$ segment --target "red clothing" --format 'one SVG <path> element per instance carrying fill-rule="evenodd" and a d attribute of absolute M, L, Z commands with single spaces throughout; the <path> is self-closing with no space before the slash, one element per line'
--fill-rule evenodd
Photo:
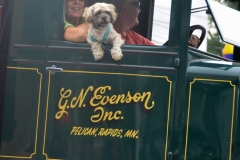
<path fill-rule="evenodd" d="M 122 35 L 121 35 L 123 40 L 125 41 L 125 44 L 140 45 L 150 45 L 154 46 L 153 45 L 155 46 L 155 44 L 149 40 L 137 33 L 131 30 L 127 30 L 129 31 L 126 31 L 126 36 Z"/>

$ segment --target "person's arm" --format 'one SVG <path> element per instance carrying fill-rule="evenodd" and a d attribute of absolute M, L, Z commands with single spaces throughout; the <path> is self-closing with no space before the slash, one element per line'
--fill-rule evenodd
<path fill-rule="evenodd" d="M 86 22 L 84 22 L 84 23 L 77 26 L 78 27 L 72 26 L 68 26 L 64 31 L 63 36 L 64 40 L 70 41 L 73 42 L 86 42 L 86 40 L 88 32 L 89 24 Z"/>

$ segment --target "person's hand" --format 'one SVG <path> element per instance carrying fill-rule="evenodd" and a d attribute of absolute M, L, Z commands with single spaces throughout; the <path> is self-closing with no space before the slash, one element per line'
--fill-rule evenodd
<path fill-rule="evenodd" d="M 200 39 L 195 35 L 191 35 L 189 39 L 189 43 L 188 41 L 189 46 L 196 48 L 197 48 L 199 43 L 200 43 Z"/>

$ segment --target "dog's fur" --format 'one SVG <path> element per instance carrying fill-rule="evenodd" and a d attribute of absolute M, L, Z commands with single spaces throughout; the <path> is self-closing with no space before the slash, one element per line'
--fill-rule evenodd
<path fill-rule="evenodd" d="M 87 40 L 87 42 L 91 45 L 94 58 L 97 60 L 102 59 L 104 52 L 102 48 L 102 43 L 111 44 L 113 44 L 113 48 L 110 50 L 112 58 L 117 61 L 121 59 L 123 55 L 122 53 L 121 46 L 124 42 L 121 37 L 121 35 L 117 33 L 114 29 L 112 23 L 116 22 L 117 14 L 114 5 L 105 3 L 96 3 L 90 7 L 86 7 L 84 10 L 83 16 L 86 21 L 88 21 L 89 25 Z M 104 41 L 102 41 L 108 26 L 108 23 L 110 26 L 110 30 L 108 35 L 108 39 Z M 97 42 L 91 40 L 90 36 L 93 36 Z"/>

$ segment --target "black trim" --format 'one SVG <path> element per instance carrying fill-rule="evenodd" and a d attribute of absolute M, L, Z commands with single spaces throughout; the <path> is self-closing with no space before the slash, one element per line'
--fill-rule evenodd
<path fill-rule="evenodd" d="M 123 50 L 125 49 L 121 50 L 125 53 L 136 54 L 141 54 L 152 55 L 167 56 L 177 57 L 178 55 L 178 53 L 174 52 L 170 52 L 156 51 L 148 51 L 134 50 Z"/>
<path fill-rule="evenodd" d="M 11 60 L 14 62 L 27 63 L 32 63 L 37 64 L 35 63 L 42 64 L 46 61 L 40 60 L 36 60 L 22 59 L 15 59 Z"/>
<path fill-rule="evenodd" d="M 234 44 L 233 58 L 234 61 L 240 62 L 240 47 L 239 47 L 235 45 Z M 231 0 L 233 1 L 229 0 L 230 2 L 234 2 L 239 1 L 238 4 L 238 11 L 240 11 L 240 0 Z M 237 18 L 239 17 L 234 18 L 231 20 L 236 21 L 239 20 Z"/>
<path fill-rule="evenodd" d="M 191 51 L 194 51 L 195 54 L 199 54 L 205 56 L 209 56 L 209 58 L 214 58 L 218 60 L 222 60 L 230 62 L 234 62 L 232 60 L 228 59 L 225 58 L 217 55 L 212 54 L 212 53 L 205 52 L 192 47 L 189 47 L 190 52 Z"/>
<path fill-rule="evenodd" d="M 152 41 L 152 34 L 153 22 L 154 12 L 154 8 L 155 0 L 149 0 L 149 4 L 150 2 L 149 7 L 150 5 L 148 20 L 148 25 L 147 34 L 147 38 Z"/>
<path fill-rule="evenodd" d="M 127 50 L 123 49 L 121 50 L 125 53 L 132 54 L 153 55 L 169 56 L 176 57 L 178 56 L 178 53 L 176 52 L 172 52 L 154 51 L 150 51 L 134 50 Z M 81 51 L 91 51 L 91 48 L 89 47 L 75 47 L 59 46 L 49 46 L 49 50 L 64 50 Z M 48 46 L 42 45 L 35 45 L 19 44 L 14 44 L 14 48 L 18 48 L 31 49 L 46 49 L 47 47 Z M 106 51 L 108 51 L 107 49 Z"/>
<path fill-rule="evenodd" d="M 5 95 L 5 91 L 9 91 L 11 89 L 9 88 L 6 89 L 7 68 L 7 62 L 9 53 L 11 25 L 12 17 L 12 0 L 8 0 L 2 1 L 0 0 L 2 3 L 3 1 L 1 22 L 0 31 L 0 76 L 1 74 L 0 83 L 0 136 L 1 142 L 10 142 L 13 138 L 13 133 L 11 129 L 15 127 L 11 126 L 8 126 L 7 129 L 8 137 L 4 136 L 4 132 L 3 134 L 4 129 L 2 128 L 3 124 L 3 115 L 4 107 Z M 10 124 L 11 118 L 9 118 L 13 113 L 12 111 L 12 114 L 8 114 L 4 113 L 8 116 L 9 123 L 7 124 Z"/>
<path fill-rule="evenodd" d="M 89 47 L 73 47 L 59 46 L 49 46 L 49 50 L 74 50 L 75 52 L 75 50 L 79 51 L 83 50 L 87 50 L 91 51 L 91 48 Z"/>
<path fill-rule="evenodd" d="M 193 11 L 190 13 L 196 13 L 204 11 L 206 11 L 207 13 L 208 9 L 203 9 L 201 10 Z"/>
<path fill-rule="evenodd" d="M 208 8 L 207 6 L 203 6 L 203 7 L 192 8 L 191 11 L 196 10 Z"/>
<path fill-rule="evenodd" d="M 136 54 L 140 55 L 138 54 L 145 55 L 153 55 L 168 56 L 177 57 L 178 55 L 178 53 L 176 52 L 171 52 L 155 51 L 150 51 L 134 50 L 128 50 L 122 49 L 123 54 L 124 53 L 131 54 Z M 88 50 L 91 51 L 91 50 L 90 46 L 89 48 L 85 47 L 73 47 L 57 46 L 49 46 L 49 49 L 52 50 L 68 50 L 81 51 L 85 50 L 84 51 Z M 109 50 L 105 50 L 108 51 L 109 53 Z"/>
<path fill-rule="evenodd" d="M 101 63 L 91 63 L 77 62 L 73 62 L 57 61 L 48 61 L 49 64 L 54 65 L 65 65 L 76 66 L 93 67 L 109 68 L 110 67 L 116 69 L 130 69 L 147 70 L 156 70 L 167 71 L 174 72 L 177 70 L 174 68 L 168 67 L 164 67 L 148 66 L 143 66 L 133 65 L 119 64 L 115 64 L 107 63 L 109 64 Z"/>
<path fill-rule="evenodd" d="M 14 44 L 14 48 L 20 48 L 33 49 L 45 49 L 48 48 L 44 45 L 35 45 L 21 44 Z"/>

